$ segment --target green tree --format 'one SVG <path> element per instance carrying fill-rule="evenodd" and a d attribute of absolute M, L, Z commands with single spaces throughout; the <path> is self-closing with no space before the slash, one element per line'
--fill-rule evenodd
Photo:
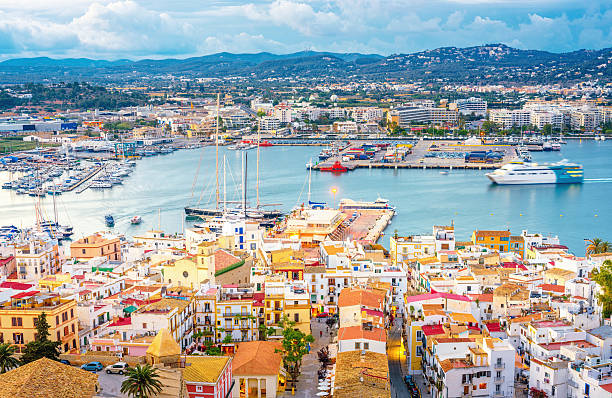
<path fill-rule="evenodd" d="M 551 135 L 552 133 L 552 125 L 550 124 L 545 124 L 542 128 L 541 132 L 545 135 Z"/>
<path fill-rule="evenodd" d="M 141 366 L 139 363 L 135 368 L 129 369 L 126 374 L 126 378 L 122 383 L 120 392 L 134 398 L 149 398 L 155 396 L 161 392 L 163 386 L 159 379 L 159 375 L 156 369 L 148 365 Z"/>
<path fill-rule="evenodd" d="M 285 369 L 291 377 L 291 382 L 294 386 L 300 373 L 300 369 L 303 356 L 308 353 L 308 348 L 307 343 L 311 343 L 314 342 L 314 337 L 310 334 L 306 334 L 299 330 L 294 328 L 295 322 L 288 320 L 287 317 L 283 317 L 279 323 L 283 329 L 282 350 L 278 351 L 282 353 L 283 359 L 283 364 Z"/>
<path fill-rule="evenodd" d="M 19 366 L 19 360 L 14 357 L 15 352 L 15 348 L 12 344 L 4 343 L 0 345 L 0 373 L 4 373 L 10 370 Z"/>
<path fill-rule="evenodd" d="M 260 111 L 257 111 L 257 117 L 259 118 L 265 116 L 266 116 L 266 112 L 262 110 L 258 110 Z"/>
<path fill-rule="evenodd" d="M 597 295 L 598 300 L 602 306 L 603 318 L 608 318 L 612 313 L 612 261 L 606 260 L 599 269 L 594 269 L 590 277 L 602 288 L 602 292 Z"/>
<path fill-rule="evenodd" d="M 46 318 L 46 314 L 44 312 L 36 318 L 36 329 L 35 340 L 26 344 L 21 360 L 21 364 L 26 364 L 37 360 L 44 357 L 58 361 L 59 359 L 61 341 L 53 341 L 49 340 L 50 333 L 49 332 L 49 325 Z"/>

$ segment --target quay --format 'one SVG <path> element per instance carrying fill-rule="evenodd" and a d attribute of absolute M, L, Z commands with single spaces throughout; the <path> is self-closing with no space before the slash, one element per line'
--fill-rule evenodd
<path fill-rule="evenodd" d="M 515 146 L 504 144 L 476 144 L 470 145 L 460 141 L 428 141 L 422 140 L 412 144 L 402 144 L 395 147 L 380 147 L 372 154 L 364 159 L 354 155 L 362 145 L 372 145 L 357 141 L 338 151 L 331 157 L 311 167 L 315 170 L 328 169 L 338 162 L 349 171 L 360 168 L 405 169 L 458 169 L 477 170 L 496 169 L 509 162 L 518 160 L 518 153 Z M 483 161 L 478 162 L 466 161 L 466 154 L 474 151 L 494 153 L 498 155 L 491 163 Z"/>

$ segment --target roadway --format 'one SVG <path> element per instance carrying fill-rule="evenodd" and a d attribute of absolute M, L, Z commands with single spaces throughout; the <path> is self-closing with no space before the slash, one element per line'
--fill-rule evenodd
<path fill-rule="evenodd" d="M 401 359 L 403 355 L 401 345 L 401 318 L 396 318 L 393 325 L 389 331 L 387 351 L 388 359 L 389 373 L 391 384 L 391 398 L 410 397 L 408 390 L 403 378 Z"/>

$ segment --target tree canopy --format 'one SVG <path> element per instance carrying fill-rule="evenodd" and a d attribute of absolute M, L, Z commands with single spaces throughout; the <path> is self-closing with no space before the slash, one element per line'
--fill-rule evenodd
<path fill-rule="evenodd" d="M 59 359 L 61 341 L 53 341 L 49 340 L 50 333 L 49 332 L 49 325 L 46 318 L 46 314 L 44 312 L 36 318 L 35 326 L 37 331 L 35 335 L 35 340 L 26 344 L 21 360 L 22 364 L 26 364 L 37 360 L 44 357 L 58 361 Z"/>

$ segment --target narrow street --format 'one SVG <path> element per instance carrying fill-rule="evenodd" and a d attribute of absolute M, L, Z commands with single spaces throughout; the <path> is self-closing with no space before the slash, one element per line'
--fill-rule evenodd
<path fill-rule="evenodd" d="M 394 319 L 394 323 L 389 332 L 388 339 L 387 350 L 389 369 L 389 375 L 391 383 L 391 398 L 397 398 L 410 396 L 407 387 L 403 380 L 402 363 L 401 359 L 403 355 L 401 347 L 401 319 Z"/>

